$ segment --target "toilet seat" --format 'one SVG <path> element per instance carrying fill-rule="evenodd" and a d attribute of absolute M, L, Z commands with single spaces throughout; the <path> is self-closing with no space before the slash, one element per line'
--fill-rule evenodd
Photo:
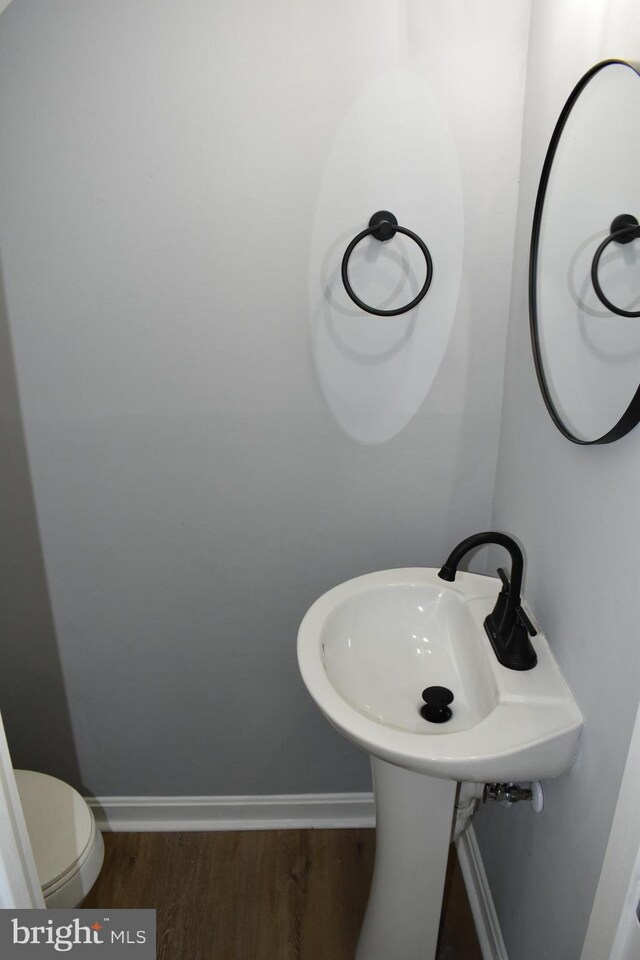
<path fill-rule="evenodd" d="M 104 856 L 104 844 L 92 812 L 80 794 L 67 784 L 51 776 L 31 771 L 15 770 L 15 776 L 46 907 L 66 908 L 75 907 L 84 899 L 99 874 Z"/>

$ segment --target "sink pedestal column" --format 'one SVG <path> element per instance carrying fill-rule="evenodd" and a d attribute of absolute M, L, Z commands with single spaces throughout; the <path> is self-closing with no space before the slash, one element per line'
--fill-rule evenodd
<path fill-rule="evenodd" d="M 356 953 L 356 960 L 434 960 L 436 951 L 457 784 L 453 781 L 433 778 L 401 768 L 372 757 L 372 766 L 376 811 L 376 846 L 374 871 L 369 899 Z"/>

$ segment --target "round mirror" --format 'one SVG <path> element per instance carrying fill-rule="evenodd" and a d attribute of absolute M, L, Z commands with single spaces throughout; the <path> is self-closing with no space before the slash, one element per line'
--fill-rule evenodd
<path fill-rule="evenodd" d="M 577 444 L 608 443 L 626 434 L 640 419 L 640 188 L 638 178 L 640 155 L 640 65 L 609 59 L 591 68 L 574 88 L 556 124 L 542 171 L 534 215 L 530 260 L 529 291 L 532 343 L 539 384 L 552 419 L 564 435 Z"/>

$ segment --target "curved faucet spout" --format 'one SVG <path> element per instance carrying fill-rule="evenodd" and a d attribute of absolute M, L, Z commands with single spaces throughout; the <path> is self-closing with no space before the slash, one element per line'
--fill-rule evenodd
<path fill-rule="evenodd" d="M 443 579 L 449 581 L 455 580 L 458 566 L 465 555 L 471 550 L 486 544 L 495 544 L 505 547 L 510 554 L 512 566 L 511 571 L 509 595 L 519 603 L 522 584 L 524 562 L 522 551 L 513 538 L 506 534 L 498 532 L 487 531 L 473 535 L 460 542 L 452 551 L 439 572 L 438 576 Z"/>

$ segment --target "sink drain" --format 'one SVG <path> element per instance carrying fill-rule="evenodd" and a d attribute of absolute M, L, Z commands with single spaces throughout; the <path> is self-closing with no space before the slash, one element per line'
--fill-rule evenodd
<path fill-rule="evenodd" d="M 420 708 L 420 714 L 426 720 L 433 723 L 443 723 L 449 720 L 452 715 L 452 711 L 448 705 L 455 699 L 452 691 L 445 687 L 439 686 L 432 686 L 425 689 L 422 693 L 422 698 L 426 704 Z"/>

